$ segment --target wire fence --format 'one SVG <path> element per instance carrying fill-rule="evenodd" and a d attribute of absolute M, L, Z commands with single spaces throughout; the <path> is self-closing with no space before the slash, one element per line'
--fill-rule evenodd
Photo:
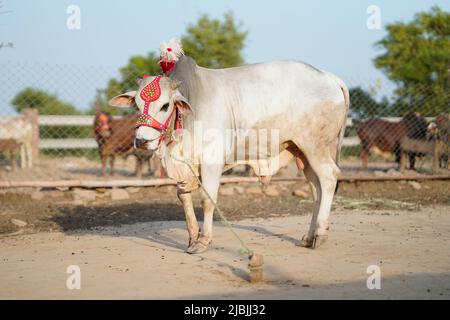
<path fill-rule="evenodd" d="M 151 152 L 137 151 L 133 148 L 134 126 L 137 116 L 132 109 L 126 113 L 107 106 L 107 101 L 113 96 L 121 93 L 126 89 L 134 90 L 138 86 L 131 81 L 124 82 L 122 78 L 131 79 L 141 77 L 138 73 L 124 76 L 112 67 L 83 67 L 71 65 L 18 64 L 6 62 L 0 64 L 1 89 L 0 94 L 0 180 L 47 180 L 140 178 L 161 177 L 164 173 L 157 158 Z M 407 88 L 390 82 L 374 79 L 345 79 L 351 94 L 351 104 L 341 156 L 341 166 L 346 174 L 382 174 L 390 171 L 400 175 L 405 169 L 418 174 L 429 173 L 448 173 L 448 163 L 450 139 L 450 89 L 445 87 L 421 83 Z M 288 168 L 283 174 L 295 176 L 297 172 Z"/>

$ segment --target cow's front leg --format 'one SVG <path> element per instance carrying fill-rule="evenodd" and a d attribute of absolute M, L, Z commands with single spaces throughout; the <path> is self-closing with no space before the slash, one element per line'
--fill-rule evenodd
<path fill-rule="evenodd" d="M 115 158 L 115 154 L 112 154 L 110 157 L 110 176 L 113 176 L 114 174 L 114 166 Z"/>
<path fill-rule="evenodd" d="M 199 228 L 198 223 L 196 218 L 193 204 L 192 200 L 191 191 L 187 192 L 180 188 L 177 188 L 177 194 L 178 198 L 182 204 L 184 210 L 186 222 L 187 227 L 189 235 L 189 239 L 187 252 L 189 252 L 191 247 L 195 244 L 199 237 Z"/>
<path fill-rule="evenodd" d="M 135 176 L 139 177 L 137 178 L 142 178 L 142 171 L 143 163 L 143 159 L 137 156 L 136 155 L 135 172 Z"/>
<path fill-rule="evenodd" d="M 205 252 L 212 241 L 212 234 L 213 216 L 215 207 L 214 202 L 217 202 L 217 197 L 223 165 L 210 165 L 206 166 L 202 166 L 201 170 L 202 182 L 204 189 L 202 193 L 202 206 L 204 214 L 204 219 L 202 232 L 200 236 L 192 247 L 190 247 L 188 252 L 194 254 Z"/>

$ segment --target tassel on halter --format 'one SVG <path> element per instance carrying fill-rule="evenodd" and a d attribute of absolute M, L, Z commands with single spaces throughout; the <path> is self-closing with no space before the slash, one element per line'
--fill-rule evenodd
<path fill-rule="evenodd" d="M 166 42 L 161 43 L 160 48 L 160 60 L 159 62 L 164 74 L 168 74 L 175 68 L 176 64 L 180 57 L 184 55 L 184 52 L 182 48 L 182 45 L 179 39 L 174 38 Z"/>

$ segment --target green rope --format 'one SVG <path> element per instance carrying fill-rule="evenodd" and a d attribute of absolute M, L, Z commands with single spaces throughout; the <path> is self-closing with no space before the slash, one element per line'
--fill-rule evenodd
<path fill-rule="evenodd" d="M 234 230 L 232 226 L 226 218 L 220 209 L 207 191 L 203 186 L 203 185 L 192 167 L 187 161 L 179 159 L 173 156 L 171 156 L 175 161 L 181 162 L 188 166 L 188 167 L 200 186 L 209 199 L 214 205 L 215 209 L 218 213 L 220 217 L 225 224 L 229 229 L 231 232 L 240 243 L 241 247 L 240 251 L 239 249 L 240 254 L 249 256 L 250 258 L 253 254 L 253 251 L 248 248 L 245 243 Z"/>

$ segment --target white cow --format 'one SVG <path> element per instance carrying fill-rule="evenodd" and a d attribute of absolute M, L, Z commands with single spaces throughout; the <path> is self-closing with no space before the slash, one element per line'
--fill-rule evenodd
<path fill-rule="evenodd" d="M 328 236 L 330 210 L 340 170 L 337 165 L 349 104 L 349 90 L 339 78 L 302 62 L 292 61 L 279 61 L 215 70 L 199 67 L 192 58 L 183 55 L 169 76 L 143 78 L 138 90 L 122 94 L 111 99 L 110 106 L 127 107 L 136 104 L 145 117 L 138 124 L 135 139 L 137 147 L 158 151 L 169 176 L 178 182 L 178 196 L 184 208 L 189 236 L 188 253 L 201 253 L 207 249 L 212 239 L 213 203 L 204 193 L 202 199 L 204 221 L 201 233 L 195 216 L 190 192 L 197 187 L 197 182 L 184 164 L 177 162 L 176 158 L 181 158 L 191 163 L 200 177 L 206 191 L 216 201 L 222 172 L 233 164 L 245 162 L 251 165 L 264 183 L 281 167 L 295 157 L 298 166 L 315 188 L 317 199 L 309 231 L 300 242 L 301 246 L 314 248 L 324 242 Z M 232 151 L 245 145 L 245 134 L 253 130 L 277 130 L 277 137 L 270 142 L 279 145 L 275 152 L 266 152 L 268 158 L 258 161 L 261 151 L 247 151 L 237 159 Z M 182 117 L 184 131 L 182 135 L 174 134 L 174 128 L 179 126 Z M 207 134 L 219 130 L 234 133 L 230 135 Z M 192 134 L 200 125 L 203 129 L 204 135 Z M 153 96 L 159 89 L 155 85 L 159 80 L 160 96 Z M 230 159 L 229 153 L 235 158 Z"/>
<path fill-rule="evenodd" d="M 11 139 L 16 141 L 20 146 L 20 168 L 32 168 L 33 163 L 32 148 L 33 131 L 31 122 L 26 119 L 28 118 L 21 116 L 16 117 L 3 119 L 0 122 L 0 139 Z"/>

